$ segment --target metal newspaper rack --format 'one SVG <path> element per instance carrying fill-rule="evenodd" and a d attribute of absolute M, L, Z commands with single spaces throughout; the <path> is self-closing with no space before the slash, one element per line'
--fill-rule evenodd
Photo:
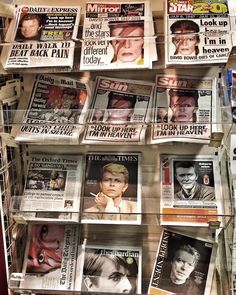
<path fill-rule="evenodd" d="M 106 227 L 106 234 L 104 230 L 105 226 L 100 224 L 81 224 L 81 237 L 87 239 L 91 244 L 102 243 L 112 243 L 131 246 L 137 244 L 143 248 L 143 261 L 147 261 L 144 266 L 143 273 L 143 285 L 141 293 L 146 294 L 148 289 L 152 267 L 156 254 L 156 247 L 160 239 L 160 221 L 162 216 L 159 212 L 156 195 L 158 188 L 159 176 L 158 155 L 165 152 L 182 154 L 184 152 L 188 154 L 197 153 L 216 154 L 219 158 L 221 175 L 223 184 L 222 204 L 224 198 L 224 209 L 222 214 L 211 215 L 212 219 L 206 227 L 199 227 L 196 231 L 208 238 L 217 241 L 219 245 L 218 256 L 216 263 L 216 271 L 212 286 L 212 293 L 222 294 L 230 289 L 228 280 L 231 270 L 228 254 L 227 258 L 227 266 L 222 263 L 225 253 L 230 253 L 230 245 L 231 238 L 227 231 L 231 226 L 233 211 L 227 165 L 228 164 L 227 145 L 228 135 L 231 129 L 231 123 L 229 102 L 226 98 L 227 102 L 221 100 L 221 118 L 211 124 L 219 131 L 211 135 L 210 147 L 188 143 L 167 144 L 140 146 L 133 145 L 122 147 L 122 151 L 132 152 L 142 150 L 144 156 L 143 167 L 143 193 L 145 197 L 142 202 L 143 210 L 137 213 L 142 219 L 142 225 L 131 225 L 113 224 Z M 101 152 L 105 150 L 116 151 L 116 146 L 89 145 L 79 146 L 73 145 L 59 146 L 46 144 L 43 146 L 25 143 L 18 145 L 10 134 L 13 128 L 22 126 L 22 121 L 13 121 L 17 104 L 16 100 L 12 106 L 3 106 L 1 130 L 2 144 L 1 152 L 3 165 L 1 174 L 2 182 L 2 197 L 5 226 L 9 270 L 11 274 L 9 280 L 9 287 L 14 294 L 20 293 L 29 294 L 39 293 L 50 294 L 65 294 L 63 291 L 19 288 L 19 284 L 24 280 L 24 276 L 21 272 L 23 256 L 22 250 L 25 246 L 28 224 L 21 211 L 15 208 L 14 197 L 18 200 L 22 199 L 28 156 L 31 153 L 42 151 L 46 153 L 49 150 L 61 154 L 65 151 L 74 154 L 79 151 L 83 154 L 96 150 Z M 140 76 L 147 77 L 148 80 L 153 80 L 156 70 L 164 69 L 164 48 L 166 44 L 164 40 L 162 12 L 158 11 L 154 13 L 154 22 L 156 29 L 156 45 L 160 45 L 158 54 L 159 60 L 153 63 L 152 70 L 147 74 L 146 70 L 139 71 Z M 23 83 L 27 74 L 36 73 L 54 72 L 80 73 L 79 61 L 75 61 L 72 69 L 58 68 L 41 68 L 23 69 Z M 107 71 L 107 75 L 124 77 L 121 69 L 112 71 Z M 76 56 L 80 56 L 81 42 L 75 42 Z M 220 97 L 223 98 L 228 89 L 226 84 L 220 90 Z M 211 72 L 207 65 L 202 69 L 196 69 L 199 73 L 207 71 Z M 88 73 L 91 79 L 100 72 L 99 71 Z M 126 75 L 132 77 L 135 72 L 130 68 Z M 15 91 L 17 92 L 22 85 L 19 79 Z M 82 294 L 72 290 L 65 293 L 67 294 Z M 186 233 L 191 232 L 191 227 L 183 229 Z M 21 108 L 18 112 L 23 114 L 27 108 Z M 1 70 L 4 74 L 17 71 L 18 70 L 8 71 Z M 150 122 L 145 124 L 149 128 L 154 123 Z M 29 93 L 27 86 L 22 93 Z M 189 67 L 184 70 L 188 73 Z M 164 10 L 159 8 L 155 10 Z M 216 219 L 220 218 L 220 222 Z"/>

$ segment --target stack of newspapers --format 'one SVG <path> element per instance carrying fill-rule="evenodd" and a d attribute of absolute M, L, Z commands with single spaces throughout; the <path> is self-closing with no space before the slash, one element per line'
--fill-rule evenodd
<path fill-rule="evenodd" d="M 142 251 L 141 247 L 134 246 L 126 247 L 119 245 L 115 246 L 107 243 L 99 244 L 91 244 L 86 242 L 80 243 L 80 227 L 73 225 L 69 225 L 46 223 L 31 223 L 28 228 L 28 232 L 25 252 L 22 270 L 22 274 L 16 273 L 11 274 L 11 278 L 20 289 L 65 291 L 86 291 L 93 292 L 100 291 L 110 293 L 116 291 L 116 293 L 135 293 L 140 294 L 142 285 Z"/>
<path fill-rule="evenodd" d="M 104 144 L 102 143 L 116 144 L 120 143 L 125 144 L 136 143 L 138 144 L 144 142 L 147 124 L 150 120 L 152 102 L 154 90 L 154 83 L 144 81 L 127 79 L 123 79 L 101 76 L 97 76 L 96 78 L 90 110 L 82 142 L 91 144 L 92 143 Z"/>
<path fill-rule="evenodd" d="M 137 68 L 152 68 L 152 62 L 157 60 L 157 54 L 155 40 L 151 6 L 149 1 L 145 1 L 107 2 L 87 2 L 83 28 L 82 44 L 81 53 L 81 59 L 80 66 L 81 70 L 108 69 Z"/>
<path fill-rule="evenodd" d="M 73 40 L 76 39 L 79 25 L 80 15 L 80 6 L 42 6 L 20 5 L 16 7 L 14 19 L 11 22 L 4 41 L 9 45 L 5 45 L 1 57 L 2 66 L 6 69 L 42 67 L 58 67 L 58 66 L 71 68 L 73 64 L 75 43 Z"/>
<path fill-rule="evenodd" d="M 79 226 L 47 223 L 31 223 L 28 228 L 22 273 L 11 273 L 11 280 L 18 288 L 27 290 L 76 291 L 88 292 L 96 294 L 96 292 L 141 294 L 143 275 L 142 247 L 132 245 L 124 247 L 120 244 L 115 246 L 106 242 L 101 244 L 86 242 L 86 238 L 81 244 Z M 213 240 L 185 234 L 168 229 L 163 228 L 149 286 L 148 294 L 189 294 L 190 289 L 195 295 L 210 295 L 214 270 L 217 245 Z"/>
<path fill-rule="evenodd" d="M 207 3 L 198 1 L 182 0 L 184 1 L 166 0 L 165 19 L 165 32 L 166 40 L 165 61 L 166 65 L 175 65 L 182 64 L 191 65 L 193 64 L 226 63 L 230 54 L 233 44 L 232 32 L 234 29 L 231 22 L 229 9 L 227 0 L 214 0 Z"/>
<path fill-rule="evenodd" d="M 21 142 L 40 143 L 44 142 L 61 144 L 69 143 L 74 144 L 79 142 L 79 134 L 82 132 L 90 97 L 90 91 L 87 83 L 83 83 L 83 78 L 77 79 L 70 78 L 63 76 L 42 74 L 36 76 L 32 85 L 29 97 L 28 105 L 25 105 L 25 99 L 20 100 L 18 107 L 19 112 L 18 113 L 19 117 L 15 116 L 15 123 L 20 123 L 20 125 L 15 124 L 12 130 L 12 134 L 17 142 Z"/>

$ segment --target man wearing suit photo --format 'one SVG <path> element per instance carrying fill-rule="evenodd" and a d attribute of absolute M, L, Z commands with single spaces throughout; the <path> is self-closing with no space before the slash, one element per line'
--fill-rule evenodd
<path fill-rule="evenodd" d="M 102 167 L 101 174 L 101 178 L 99 184 L 100 188 L 100 192 L 95 195 L 94 204 L 92 207 L 85 209 L 85 213 L 86 212 L 92 213 L 87 215 L 86 214 L 86 219 L 93 219 L 116 220 L 136 220 L 136 214 L 132 214 L 137 212 L 137 202 L 133 201 L 125 200 L 124 201 L 123 196 L 128 187 L 129 177 L 129 173 L 127 169 L 124 165 L 116 163 L 109 163 Z"/>
<path fill-rule="evenodd" d="M 175 199 L 180 200 L 198 200 L 211 201 L 215 200 L 215 192 L 214 187 L 207 185 L 205 185 L 197 181 L 199 177 L 197 170 L 197 168 L 193 161 L 179 161 L 174 164 L 175 171 L 175 177 L 177 181 L 180 188 L 175 192 L 174 197 Z"/>

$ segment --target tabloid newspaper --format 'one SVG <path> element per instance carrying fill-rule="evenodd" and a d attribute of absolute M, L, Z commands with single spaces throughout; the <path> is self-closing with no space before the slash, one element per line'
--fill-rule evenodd
<path fill-rule="evenodd" d="M 90 93 L 88 85 L 80 82 L 79 80 L 74 79 L 57 75 L 46 75 L 42 74 L 37 76 L 33 85 L 29 101 L 29 105 L 24 115 L 23 122 L 17 130 L 14 129 L 16 136 L 15 140 L 19 142 L 36 142 L 69 143 L 78 143 L 79 135 L 82 131 L 89 102 Z"/>
<path fill-rule="evenodd" d="M 155 295 L 159 294 L 166 295 L 183 294 L 206 295 L 210 295 L 214 268 L 215 266 L 215 259 L 217 247 L 216 243 L 196 237 L 193 237 L 170 230 L 166 229 L 163 229 L 157 252 L 156 260 L 154 264 L 153 271 L 150 282 L 148 294 Z"/>
<path fill-rule="evenodd" d="M 82 209 L 82 223 L 94 223 L 117 224 L 141 224 L 141 153 L 98 153 L 88 153 L 86 156 L 86 169 L 84 183 L 84 189 Z"/>
<path fill-rule="evenodd" d="M 10 25 L 6 35 L 5 42 L 9 42 L 9 45 L 5 46 L 2 53 L 2 63 L 5 69 L 15 68 L 38 67 L 49 67 L 65 66 L 72 67 L 73 65 L 74 51 L 75 44 L 72 40 L 76 38 L 78 32 L 80 17 L 80 7 L 68 6 L 67 7 L 59 6 L 55 7 L 51 6 L 44 6 L 20 5 L 16 7 L 16 14 Z"/>
<path fill-rule="evenodd" d="M 142 249 L 137 247 L 128 247 L 96 245 L 86 245 L 84 251 L 83 265 L 80 272 L 82 275 L 82 282 L 80 279 L 81 291 L 84 292 L 94 292 L 92 291 L 111 293 L 122 293 L 141 294 L 142 272 Z M 99 277 L 104 277 L 114 282 L 109 284 L 105 284 L 97 283 L 95 286 L 94 282 L 96 279 L 99 283 Z M 99 264 L 99 271 L 96 269 Z M 81 265 L 81 261 L 77 262 Z"/>
<path fill-rule="evenodd" d="M 162 217 L 161 218 L 161 224 L 164 225 L 200 226 L 209 226 L 210 223 L 216 223 L 220 222 L 220 216 L 222 213 L 222 208 L 221 204 L 222 198 L 222 194 L 219 164 L 216 157 L 212 156 L 187 156 L 165 155 L 161 155 L 161 205 L 160 203 Z"/>
<path fill-rule="evenodd" d="M 81 70 L 102 69 L 137 68 L 148 68 L 152 66 L 152 61 L 157 59 L 154 32 L 151 9 L 149 1 L 109 2 L 94 2 L 86 2 L 86 12 L 83 27 L 83 36 L 81 54 L 81 61 L 80 66 Z"/>
<path fill-rule="evenodd" d="M 30 156 L 24 190 L 20 207 L 20 211 L 25 212 L 35 212 L 36 216 L 36 211 L 45 212 L 58 212 L 58 219 L 65 214 L 75 212 L 79 213 L 81 192 L 83 156 L 81 155 L 63 155 L 41 154 L 32 154 Z"/>
<path fill-rule="evenodd" d="M 232 42 L 231 25 L 228 8 L 227 0 L 205 0 L 201 1 L 183 0 L 168 0 L 166 7 L 166 39 L 166 48 L 165 57 L 167 65 L 180 64 L 188 64 L 219 63 L 226 63 L 230 54 L 232 47 Z"/>
<path fill-rule="evenodd" d="M 25 275 L 21 280 L 20 288 L 27 289 L 58 290 L 68 291 L 69 290 L 74 290 L 74 283 L 76 267 L 76 260 L 79 237 L 79 227 L 76 225 L 66 225 L 49 223 L 47 224 L 29 224 L 28 234 L 22 273 Z"/>
<path fill-rule="evenodd" d="M 152 104 L 152 99 L 154 91 L 154 83 L 132 80 L 112 78 L 100 76 L 96 78 L 96 84 L 89 117 L 87 121 L 89 123 L 85 130 L 82 142 L 85 143 L 99 143 L 120 144 L 141 143 L 143 142 L 146 129 L 146 124 L 144 123 L 150 121 L 150 108 Z"/>
<path fill-rule="evenodd" d="M 215 117 L 216 108 L 214 103 L 216 99 L 216 79 L 214 78 L 174 75 L 156 75 L 156 90 L 153 108 L 153 120 L 151 135 L 151 143 L 158 143 L 172 141 L 207 143 L 210 141 L 212 130 L 212 122 Z"/>

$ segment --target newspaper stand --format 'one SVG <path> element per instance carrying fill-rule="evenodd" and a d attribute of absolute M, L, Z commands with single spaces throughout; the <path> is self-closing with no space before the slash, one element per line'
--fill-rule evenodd
<path fill-rule="evenodd" d="M 6 76 L 9 84 L 5 81 L 0 89 L 1 133 L 1 158 L 2 164 L 1 173 L 2 205 L 1 210 L 8 225 L 5 229 L 5 236 L 7 243 L 5 249 L 9 267 L 7 274 L 9 291 L 13 294 L 81 294 L 80 288 L 82 283 L 81 266 L 78 261 L 82 256 L 78 254 L 77 267 L 79 278 L 74 289 L 65 291 L 59 287 L 52 289 L 36 286 L 27 287 L 24 283 L 27 275 L 21 270 L 24 263 L 24 250 L 27 246 L 27 230 L 32 222 L 48 222 L 52 224 L 77 224 L 79 231 L 78 246 L 82 249 L 86 243 L 95 247 L 100 244 L 105 248 L 116 246 L 120 249 L 138 247 L 142 249 L 142 266 L 141 291 L 134 293 L 147 294 L 162 230 L 161 222 L 162 218 L 160 207 L 161 194 L 160 189 L 160 155 L 164 154 L 185 155 L 216 155 L 219 165 L 219 175 L 222 184 L 221 191 L 221 214 L 210 213 L 204 216 L 195 215 L 209 220 L 208 225 L 194 227 L 190 226 L 181 226 L 177 223 L 170 228 L 187 235 L 193 235 L 218 243 L 218 248 L 215 260 L 215 269 L 211 285 L 204 294 L 228 294 L 233 291 L 230 282 L 232 267 L 230 262 L 232 245 L 233 217 L 234 213 L 232 204 L 230 175 L 228 171 L 228 136 L 231 130 L 231 112 L 227 95 L 227 87 L 221 78 L 222 65 L 207 65 L 194 67 L 194 75 L 201 76 L 215 77 L 217 81 L 217 105 L 212 106 L 215 116 L 211 123 L 213 131 L 207 144 L 191 142 L 169 142 L 158 144 L 150 144 L 150 135 L 154 122 L 141 122 L 145 127 L 145 142 L 129 143 L 122 141 L 111 142 L 107 141 L 100 144 L 82 144 L 81 135 L 78 143 L 68 144 L 43 140 L 34 143 L 24 142 L 17 143 L 12 131 L 22 128 L 22 117 L 26 111 L 28 98 L 35 75 L 40 73 L 61 74 L 88 82 L 94 81 L 96 76 L 105 76 L 117 78 L 136 79 L 142 78 L 149 82 L 154 82 L 156 73 L 179 74 L 178 67 L 165 69 L 164 62 L 165 43 L 163 29 L 163 1 L 161 6 L 152 0 L 152 6 L 158 56 L 158 61 L 154 61 L 151 69 L 133 69 L 106 70 L 105 74 L 97 69 L 89 73 L 80 71 L 79 60 L 81 45 L 80 41 L 75 41 L 75 57 L 72 69 L 57 67 L 22 69 L 21 75 L 17 74 L 18 69 L 2 70 L 2 77 Z M 81 205 L 79 215 L 79 222 L 73 218 L 74 212 L 67 209 L 60 212 L 65 217 L 63 220 L 52 214 L 47 216 L 47 211 L 39 210 L 34 212 L 22 211 L 19 205 L 22 201 L 29 155 L 38 153 L 42 154 L 67 155 L 86 155 L 93 152 L 110 154 L 121 152 L 125 154 L 141 153 L 142 163 L 140 167 L 142 179 L 141 184 L 141 205 L 134 214 L 141 223 L 137 224 L 116 223 L 111 220 L 106 220 L 102 224 L 81 222 L 81 217 L 86 213 Z M 184 66 L 181 70 L 181 75 L 189 75 L 189 66 Z M 129 213 L 112 213 L 125 218 Z M 31 213 L 39 218 L 29 219 Z M 81 5 L 83 14 L 85 5 L 84 1 Z M 191 218 L 192 214 L 186 214 L 184 218 Z M 9 94 L 9 89 L 13 89 L 14 95 Z M 78 123 L 85 129 L 86 124 Z M 87 109 L 87 115 L 93 110 Z M 115 127 L 116 123 L 111 123 L 111 127 Z M 151 112 L 158 111 L 151 108 Z M 95 185 L 99 186 L 99 179 Z M 32 3 L 37 5 L 37 0 Z M 75 2 L 71 0 L 71 6 Z M 150 43 L 154 41 L 152 36 Z M 14 84 L 10 85 L 14 78 Z M 33 127 L 38 125 L 34 122 Z M 43 221 L 42 216 L 47 218 Z"/>

